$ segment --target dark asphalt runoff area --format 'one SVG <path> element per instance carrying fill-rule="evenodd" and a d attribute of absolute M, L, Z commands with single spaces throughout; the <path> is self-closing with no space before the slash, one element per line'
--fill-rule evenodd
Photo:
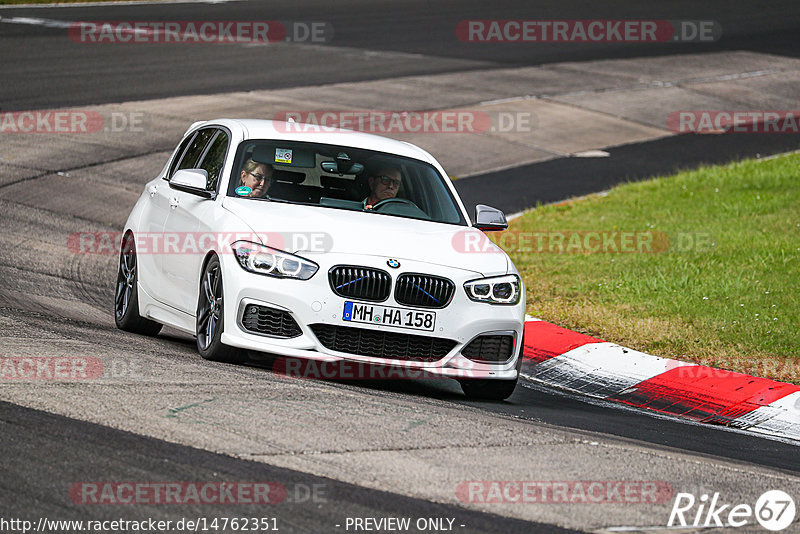
<path fill-rule="evenodd" d="M 701 4 L 693 1 L 649 2 L 618 1 L 588 4 L 580 0 L 566 0 L 552 3 L 506 0 L 489 2 L 458 0 L 444 3 L 421 0 L 370 2 L 364 0 L 287 2 L 256 0 L 220 3 L 123 5 L 62 8 L 0 9 L 0 18 L 29 17 L 61 21 L 246 21 L 325 22 L 333 29 L 329 43 L 306 45 L 244 46 L 240 45 L 92 43 L 72 42 L 66 28 L 0 22 L 0 71 L 4 76 L 0 89 L 0 108 L 4 111 L 40 109 L 189 95 L 295 87 L 477 69 L 528 66 L 559 62 L 734 50 L 743 50 L 798 57 L 797 35 L 800 30 L 800 8 L 793 2 L 770 0 L 757 3 L 711 0 Z M 715 43 L 535 43 L 464 43 L 456 37 L 456 27 L 461 20 L 505 19 L 708 20 L 718 22 L 724 37 Z"/>
<path fill-rule="evenodd" d="M 607 148 L 608 157 L 563 157 L 477 176 L 456 180 L 454 184 L 466 207 L 487 202 L 509 214 L 519 212 L 541 203 L 550 203 L 606 190 L 618 184 L 672 174 L 679 171 L 706 165 L 721 164 L 747 158 L 761 157 L 800 149 L 800 134 L 681 134 L 645 142 Z"/>

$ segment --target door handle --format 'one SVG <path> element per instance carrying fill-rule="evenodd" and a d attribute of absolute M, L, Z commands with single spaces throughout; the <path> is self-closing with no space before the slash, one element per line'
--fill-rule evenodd
<path fill-rule="evenodd" d="M 174 209 L 175 208 L 179 205 L 179 201 L 177 197 L 172 197 L 169 202 L 170 207 Z"/>

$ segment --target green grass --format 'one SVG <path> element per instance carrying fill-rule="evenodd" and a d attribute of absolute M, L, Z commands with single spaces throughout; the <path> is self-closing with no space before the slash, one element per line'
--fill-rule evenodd
<path fill-rule="evenodd" d="M 656 355 L 668 356 L 747 373 L 800 383 L 800 155 L 795 154 L 767 160 L 752 160 L 680 173 L 674 176 L 621 185 L 606 193 L 554 205 L 541 206 L 512 222 L 511 232 L 573 235 L 570 231 L 595 232 L 633 231 L 655 236 L 655 249 L 667 249 L 649 253 L 574 252 L 546 252 L 553 240 L 543 242 L 541 253 L 536 242 L 520 251 L 507 249 L 526 281 L 529 314 Z M 509 243 L 521 242 L 506 236 Z M 492 238 L 503 242 L 502 234 Z"/>

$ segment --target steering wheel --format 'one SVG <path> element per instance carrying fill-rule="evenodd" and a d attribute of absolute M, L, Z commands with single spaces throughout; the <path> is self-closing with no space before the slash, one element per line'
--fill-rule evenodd
<path fill-rule="evenodd" d="M 394 197 L 382 200 L 373 205 L 373 210 L 378 211 L 382 207 L 395 203 L 398 203 L 408 205 L 418 210 L 420 209 L 411 201 L 403 198 L 398 198 Z"/>
<path fill-rule="evenodd" d="M 409 200 L 401 198 L 388 198 L 376 203 L 373 207 L 373 211 L 387 213 L 385 214 L 397 215 L 421 219 L 430 220 L 430 217 L 415 204 Z"/>

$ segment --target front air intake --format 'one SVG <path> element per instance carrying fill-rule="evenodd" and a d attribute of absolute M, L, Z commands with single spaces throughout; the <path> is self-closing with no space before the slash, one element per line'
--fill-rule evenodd
<path fill-rule="evenodd" d="M 476 338 L 460 352 L 463 356 L 473 361 L 489 363 L 504 363 L 512 358 L 514 347 L 514 336 L 510 335 L 483 335 Z"/>
<path fill-rule="evenodd" d="M 288 312 L 254 304 L 248 304 L 245 308 L 242 316 L 241 323 L 245 330 L 256 334 L 269 336 L 279 338 L 291 338 L 300 336 L 302 331 L 297 323 Z"/>
<path fill-rule="evenodd" d="M 434 362 L 443 358 L 457 345 L 457 341 L 437 337 L 400 333 L 325 324 L 311 324 L 311 329 L 324 347 L 335 351 L 363 356 L 388 359 L 424 362 Z"/>

